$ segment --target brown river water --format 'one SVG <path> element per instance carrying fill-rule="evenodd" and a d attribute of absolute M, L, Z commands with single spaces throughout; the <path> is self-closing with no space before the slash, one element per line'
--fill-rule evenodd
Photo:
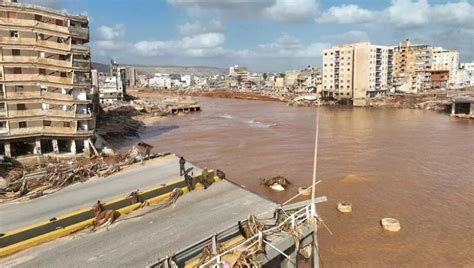
<path fill-rule="evenodd" d="M 317 187 L 317 196 L 328 196 L 328 202 L 318 205 L 318 212 L 332 231 L 333 235 L 321 227 L 319 232 L 320 253 L 323 267 L 461 267 L 474 266 L 474 120 L 454 119 L 445 114 L 419 110 L 322 107 L 320 117 L 318 176 L 322 181 Z M 145 129 L 141 134 L 142 140 L 155 146 L 156 150 L 174 152 L 199 165 L 223 170 L 229 179 L 273 200 L 281 202 L 296 194 L 299 186 L 311 185 L 316 108 L 293 107 L 277 102 L 223 99 L 199 98 L 203 112 L 184 116 L 171 116 Z M 285 176 L 293 183 L 287 191 L 276 193 L 260 185 L 260 179 L 279 175 Z M 389 233 L 382 230 L 379 221 L 385 217 L 393 217 L 399 220 L 402 226 L 400 233 Z M 339 200 L 353 203 L 353 213 L 344 216 L 336 210 L 336 204 Z M 127 140 L 122 144 L 125 148 L 137 140 Z"/>

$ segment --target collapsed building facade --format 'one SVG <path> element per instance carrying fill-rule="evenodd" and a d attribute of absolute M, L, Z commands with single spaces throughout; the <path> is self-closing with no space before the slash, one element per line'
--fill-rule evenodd
<path fill-rule="evenodd" d="M 0 2 L 0 154 L 14 157 L 28 154 L 63 153 L 78 153 L 88 150 L 95 126 L 95 113 L 98 100 L 97 89 L 92 87 L 91 78 L 90 48 L 85 45 L 89 40 L 89 22 L 86 16 L 69 14 L 51 9 L 33 5 L 18 3 L 14 0 L 4 1 Z"/>

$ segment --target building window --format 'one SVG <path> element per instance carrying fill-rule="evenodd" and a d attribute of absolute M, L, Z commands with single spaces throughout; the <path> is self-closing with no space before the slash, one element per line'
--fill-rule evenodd
<path fill-rule="evenodd" d="M 25 86 L 19 85 L 15 85 L 15 90 L 16 92 L 20 92 L 23 91 L 24 87 Z"/>
<path fill-rule="evenodd" d="M 60 75 L 62 77 L 67 77 L 67 73 L 65 72 L 61 72 Z"/>
<path fill-rule="evenodd" d="M 19 32 L 17 31 L 10 31 L 10 37 L 15 38 L 19 38 Z"/>
<path fill-rule="evenodd" d="M 42 68 L 39 69 L 39 74 L 42 75 L 46 75 L 46 70 Z"/>
<path fill-rule="evenodd" d="M 70 128 L 71 127 L 71 123 L 69 122 L 64 122 L 63 126 L 67 128 Z"/>
<path fill-rule="evenodd" d="M 57 19 L 56 21 L 56 25 L 60 26 L 64 26 L 64 24 L 63 20 L 61 20 Z"/>
<path fill-rule="evenodd" d="M 5 104 L 6 103 L 2 102 L 0 104 L 0 112 L 4 112 L 5 110 Z"/>
<path fill-rule="evenodd" d="M 44 120 L 43 122 L 43 126 L 47 127 L 51 126 L 51 121 L 49 120 Z"/>
<path fill-rule="evenodd" d="M 5 121 L 0 121 L 0 129 L 6 129 L 7 127 L 7 122 Z"/>
<path fill-rule="evenodd" d="M 15 56 L 20 56 L 21 55 L 21 51 L 18 49 L 12 49 L 12 55 Z"/>
<path fill-rule="evenodd" d="M 35 14 L 35 20 L 38 21 L 42 21 L 42 16 L 41 15 Z"/>
<path fill-rule="evenodd" d="M 22 69 L 19 67 L 14 67 L 13 69 L 13 73 L 16 74 L 22 74 Z"/>
<path fill-rule="evenodd" d="M 27 128 L 27 122 L 26 121 L 22 121 L 17 124 L 19 124 L 19 128 Z"/>
<path fill-rule="evenodd" d="M 17 104 L 17 110 L 26 110 L 26 104 Z"/>

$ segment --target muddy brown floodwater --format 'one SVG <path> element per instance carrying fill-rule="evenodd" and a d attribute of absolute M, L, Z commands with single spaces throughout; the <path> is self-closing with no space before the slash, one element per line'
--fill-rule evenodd
<path fill-rule="evenodd" d="M 400 266 L 417 267 L 421 266 L 442 267 L 474 266 L 474 122 L 470 120 L 461 120 L 431 111 L 324 107 L 321 111 L 318 168 L 318 178 L 323 182 L 317 186 L 317 195 L 327 195 L 329 201 L 318 206 L 318 211 L 333 233 L 332 237 L 323 227 L 319 231 L 320 253 L 323 267 L 373 267 Z M 311 184 L 316 109 L 312 108 L 291 107 L 279 102 L 199 98 L 203 111 L 193 115 L 169 117 L 145 129 L 141 135 L 143 140 L 155 146 L 157 150 L 175 152 L 200 165 L 220 169 L 226 172 L 229 179 L 276 201 L 283 201 L 296 194 L 298 186 L 307 186 Z M 287 192 L 276 193 L 260 185 L 260 179 L 278 175 L 286 176 L 293 183 Z M 383 231 L 379 224 L 380 218 L 393 217 L 399 219 L 402 227 L 400 233 L 388 233 Z M 343 215 L 335 210 L 337 201 L 346 201 L 353 203 L 353 212 L 349 215 Z M 137 141 L 126 141 L 123 146 L 128 146 Z"/>

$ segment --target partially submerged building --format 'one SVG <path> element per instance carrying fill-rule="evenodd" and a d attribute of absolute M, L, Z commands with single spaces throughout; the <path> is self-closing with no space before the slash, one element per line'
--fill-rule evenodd
<path fill-rule="evenodd" d="M 0 2 L 0 154 L 15 156 L 30 154 L 59 153 L 63 152 L 76 153 L 89 149 L 89 143 L 95 127 L 95 105 L 94 100 L 97 93 L 91 85 L 90 50 L 85 44 L 89 42 L 89 22 L 86 16 L 68 14 L 60 11 L 33 5 L 17 3 L 12 0 Z"/>

